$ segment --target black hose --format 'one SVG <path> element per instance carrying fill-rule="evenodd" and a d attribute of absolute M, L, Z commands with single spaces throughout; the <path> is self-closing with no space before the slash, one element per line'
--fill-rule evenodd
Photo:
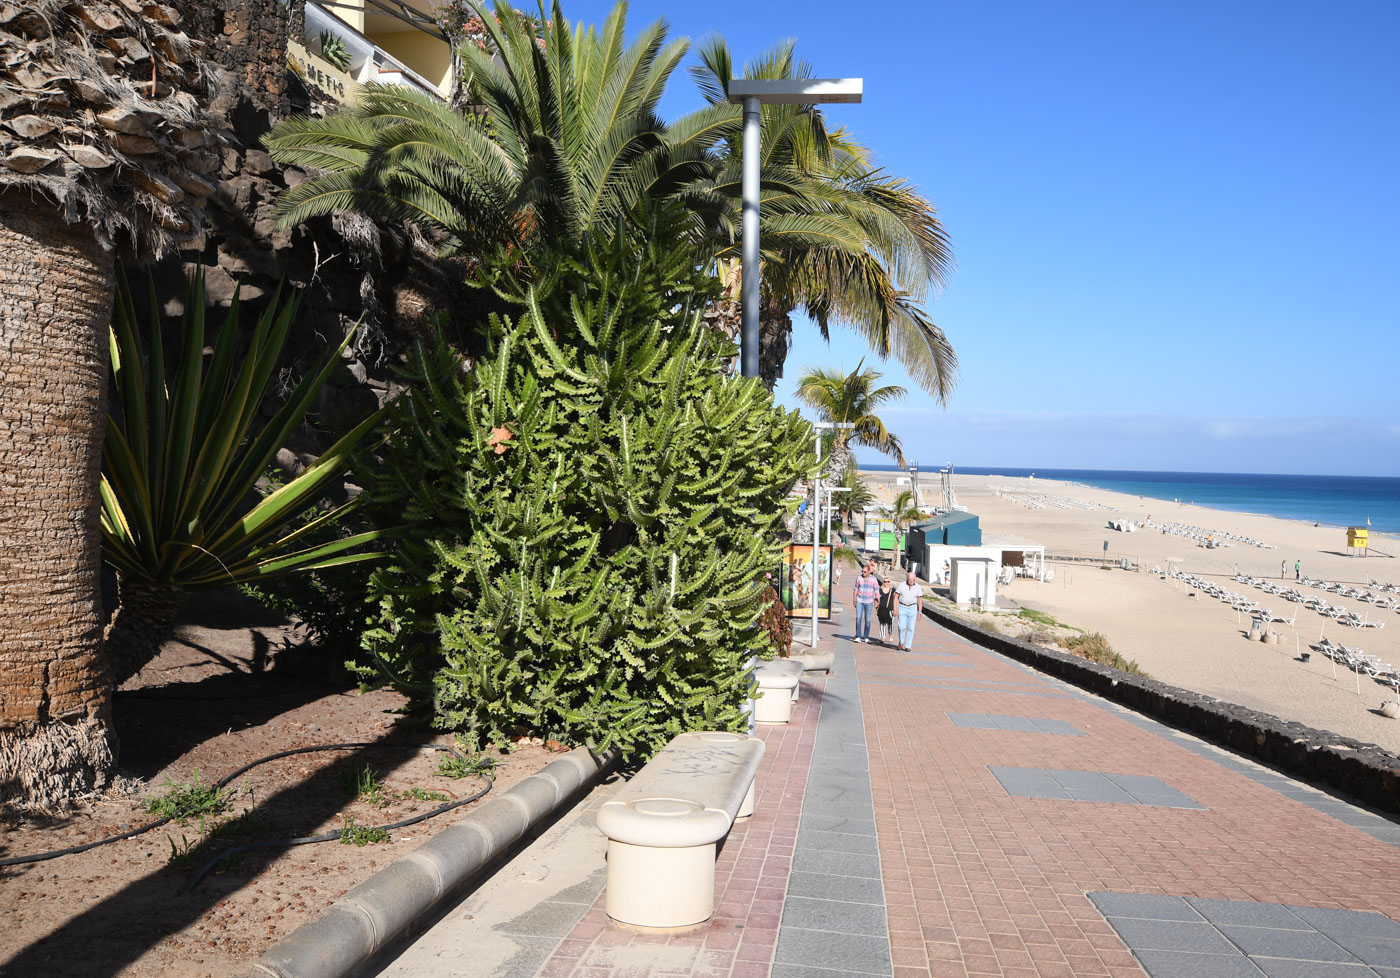
<path fill-rule="evenodd" d="M 434 749 L 462 758 L 455 749 L 439 745 L 391 744 L 372 742 L 356 742 L 295 748 L 270 754 L 242 766 L 213 785 L 214 790 L 222 788 L 247 771 L 264 763 L 294 755 L 319 751 L 370 748 L 393 748 Z M 170 822 L 173 817 L 166 817 L 120 834 L 77 846 L 42 853 L 0 858 L 0 867 L 38 862 L 82 852 L 143 834 Z M 223 855 L 202 869 L 190 885 L 191 889 L 213 865 L 234 852 L 240 852 L 248 849 L 281 844 L 292 845 L 338 839 L 341 833 L 339 829 L 335 833 L 283 842 L 260 843 L 241 847 Z M 412 819 L 379 828 L 388 829 L 410 825 L 480 798 L 491 789 L 495 779 L 489 774 L 483 774 L 487 781 L 486 787 L 472 796 L 446 805 Z"/>
<path fill-rule="evenodd" d="M 200 868 L 186 888 L 187 892 L 193 890 L 212 869 L 225 860 L 248 851 L 263 848 L 286 848 L 299 845 L 339 840 L 344 833 L 343 829 L 316 836 L 252 843 L 237 847 L 219 855 Z M 494 776 L 483 775 L 488 782 L 481 790 L 468 797 L 442 805 L 437 808 L 405 820 L 378 826 L 367 826 L 366 829 L 387 831 L 418 823 L 479 799 L 493 788 Z"/>

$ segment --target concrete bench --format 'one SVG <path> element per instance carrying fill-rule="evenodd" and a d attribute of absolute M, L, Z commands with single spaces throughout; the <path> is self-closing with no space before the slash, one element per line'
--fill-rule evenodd
<path fill-rule="evenodd" d="M 800 680 L 804 670 L 804 664 L 789 658 L 783 658 L 758 663 L 754 670 L 755 679 L 759 689 L 759 696 L 754 700 L 753 714 L 755 723 L 787 723 L 790 719 L 793 704 L 798 700 L 800 693 Z"/>
<path fill-rule="evenodd" d="M 633 927 L 654 930 L 682 929 L 702 924 L 714 911 L 714 870 L 718 842 L 726 836 L 735 818 L 753 814 L 755 775 L 766 747 L 761 739 L 738 733 L 704 732 L 678 735 L 598 810 L 597 827 L 608 838 L 605 912 L 615 921 Z"/>
<path fill-rule="evenodd" d="M 789 660 L 802 663 L 805 672 L 822 672 L 830 674 L 834 665 L 834 654 L 829 651 L 798 653 L 788 656 Z"/>

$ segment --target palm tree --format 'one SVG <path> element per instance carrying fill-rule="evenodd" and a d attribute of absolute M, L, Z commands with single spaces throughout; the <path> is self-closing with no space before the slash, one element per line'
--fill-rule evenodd
<path fill-rule="evenodd" d="M 21 142 L 9 142 L 0 169 L 0 354 L 0 475 L 5 489 L 0 518 L 6 548 L 0 563 L 0 591 L 6 598 L 0 617 L 0 801 L 31 807 L 55 806 L 105 783 L 114 760 L 109 674 L 101 650 L 103 624 L 98 589 L 100 558 L 98 490 L 107 385 L 107 343 L 118 249 L 140 256 L 158 256 L 197 225 L 211 186 L 203 177 L 219 164 L 205 116 L 207 67 L 196 58 L 169 5 L 68 5 L 56 0 L 36 0 L 7 15 L 6 31 L 23 39 L 0 64 L 0 117 Z"/>
<path fill-rule="evenodd" d="M 852 514 L 865 509 L 875 501 L 875 496 L 860 475 L 858 466 L 854 457 L 849 457 L 836 486 L 846 491 L 837 494 L 836 499 L 841 516 L 842 533 L 849 533 Z"/>
<path fill-rule="evenodd" d="M 713 237 L 728 234 L 734 220 L 732 203 L 707 189 L 708 154 L 723 126 L 740 116 L 737 106 L 710 106 L 667 126 L 656 108 L 669 78 L 688 49 L 685 39 L 667 42 L 664 20 L 646 27 L 631 45 L 624 47 L 626 4 L 619 2 L 600 31 L 580 26 L 571 31 L 556 1 L 552 20 L 541 40 L 532 21 L 501 4 L 492 16 L 479 9 L 493 55 L 471 42 L 458 47 L 471 103 L 485 110 L 480 114 L 456 110 L 430 97 L 395 86 L 367 85 L 356 106 L 322 119 L 296 117 L 279 124 L 265 140 L 274 160 L 324 171 L 281 197 L 277 205 L 283 227 L 323 214 L 350 211 L 393 220 L 410 220 L 441 233 L 445 252 L 470 254 L 497 266 L 526 267 L 552 256 L 551 243 L 575 241 L 587 229 L 614 223 L 649 200 L 681 200 L 693 219 L 690 231 L 700 255 Z"/>
<path fill-rule="evenodd" d="M 891 566 L 897 569 L 903 565 L 900 559 L 900 537 L 903 530 L 924 516 L 917 506 L 913 489 L 904 489 L 896 497 L 891 510 L 894 533 L 894 542 L 892 547 Z"/>
<path fill-rule="evenodd" d="M 854 426 L 835 429 L 825 471 L 832 473 L 844 473 L 854 446 L 869 447 L 892 458 L 901 466 L 906 465 L 901 442 L 877 414 L 883 407 L 906 396 L 906 389 L 896 385 L 876 386 L 882 374 L 872 368 L 863 368 L 863 358 L 849 375 L 835 370 L 808 367 L 799 379 L 796 394 L 802 402 L 813 409 L 821 421 Z"/>
<path fill-rule="evenodd" d="M 952 267 L 951 245 L 931 203 L 912 184 L 871 165 L 872 153 L 840 128 L 830 129 L 817 106 L 764 104 L 761 119 L 762 166 L 765 182 L 761 199 L 762 266 L 760 372 L 770 389 L 782 372 L 794 309 L 803 308 L 828 339 L 832 324 L 857 330 L 882 359 L 893 355 L 925 390 L 944 402 L 956 382 L 956 357 L 942 330 L 933 324 L 919 302 L 944 282 Z M 712 108 L 726 103 L 734 66 L 725 40 L 718 36 L 702 44 L 692 75 Z M 811 78 L 813 68 L 796 58 L 791 40 L 744 67 L 744 78 Z M 741 127 L 733 123 L 724 131 L 724 165 L 714 181 L 714 191 L 737 198 L 740 185 Z M 715 252 L 721 263 L 737 260 L 739 243 L 731 242 Z M 737 275 L 734 280 L 730 303 L 737 303 Z M 737 321 L 737 307 L 721 318 Z"/>

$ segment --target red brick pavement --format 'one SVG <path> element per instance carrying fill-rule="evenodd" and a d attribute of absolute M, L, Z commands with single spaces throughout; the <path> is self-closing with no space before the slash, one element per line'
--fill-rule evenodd
<path fill-rule="evenodd" d="M 711 920 L 695 931 L 678 935 L 641 934 L 616 927 L 606 915 L 602 896 L 587 912 L 538 973 L 541 978 L 681 978 L 767 978 L 776 944 L 825 683 L 809 677 L 803 681 L 801 695 L 788 725 L 757 727 L 758 735 L 765 739 L 766 749 L 758 774 L 754 816 L 734 824 L 716 863 L 716 911 Z M 823 623 L 821 648 L 831 649 L 835 627 Z"/>
<path fill-rule="evenodd" d="M 1083 978 L 1145 974 L 1084 891 L 1111 890 L 1374 910 L 1400 920 L 1400 850 L 1165 740 L 925 622 L 920 623 L 914 650 L 955 654 L 975 668 L 947 668 L 878 645 L 856 647 L 895 976 L 981 976 Z M 988 770 L 988 764 L 1152 775 L 1206 806 L 1208 811 L 1011 797 Z M 1077 726 L 1087 737 L 956 727 L 944 711 L 1056 718 Z M 946 688 L 974 680 L 1015 683 L 1025 693 L 1044 683 L 1043 695 L 1017 695 L 990 685 L 985 692 Z"/>

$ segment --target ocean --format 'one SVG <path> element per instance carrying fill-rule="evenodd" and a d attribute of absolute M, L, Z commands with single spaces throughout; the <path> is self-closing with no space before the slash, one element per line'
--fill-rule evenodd
<path fill-rule="evenodd" d="M 1076 482 L 1104 489 L 1169 501 L 1176 500 L 1215 508 L 1339 526 L 1366 526 L 1369 518 L 1371 531 L 1400 535 L 1400 478 L 1266 474 L 964 467 L 955 466 L 955 489 L 957 473 L 1042 478 Z M 921 466 L 923 486 L 936 488 L 939 466 Z M 889 464 L 862 464 L 864 470 L 897 471 L 899 467 Z"/>

